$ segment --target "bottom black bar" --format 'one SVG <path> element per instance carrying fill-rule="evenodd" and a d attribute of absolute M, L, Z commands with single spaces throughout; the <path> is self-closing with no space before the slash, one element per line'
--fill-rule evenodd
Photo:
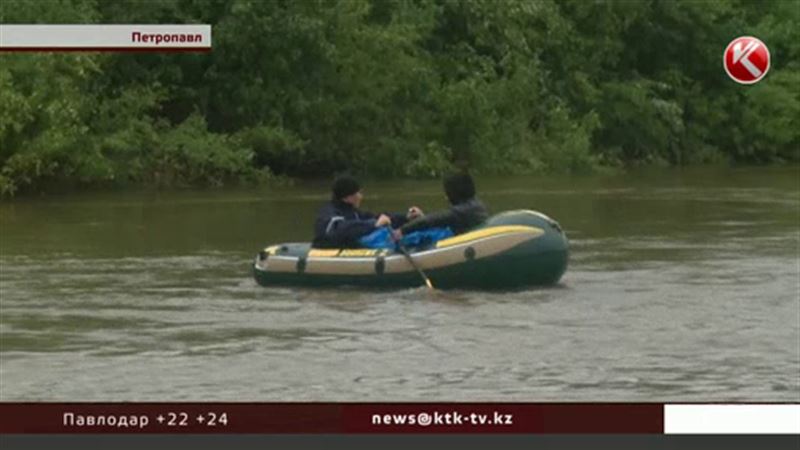
<path fill-rule="evenodd" d="M 191 448 L 200 450 L 226 448 L 241 450 L 261 450 L 273 448 L 312 449 L 327 450 L 331 448 L 368 449 L 451 448 L 464 449 L 477 448 L 530 449 L 613 448 L 622 450 L 631 449 L 688 449 L 778 449 L 797 450 L 800 446 L 800 435 L 563 435 L 327 435 L 320 434 L 312 435 L 0 435 L 0 448 L 7 450 L 42 448 L 101 450 L 113 449 L 122 450 Z"/>

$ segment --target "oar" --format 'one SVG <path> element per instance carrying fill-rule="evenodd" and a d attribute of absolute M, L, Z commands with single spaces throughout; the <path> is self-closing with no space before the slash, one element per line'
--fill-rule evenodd
<path fill-rule="evenodd" d="M 429 289 L 434 289 L 434 287 L 428 276 L 424 272 L 416 263 L 399 239 L 396 243 L 399 250 L 406 258 L 411 265 L 419 274 L 423 279 L 425 283 Z"/>

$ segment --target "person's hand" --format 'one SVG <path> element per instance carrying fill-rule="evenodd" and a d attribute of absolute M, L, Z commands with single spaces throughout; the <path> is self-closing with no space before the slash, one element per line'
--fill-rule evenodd
<path fill-rule="evenodd" d="M 396 242 L 401 240 L 403 236 L 403 234 L 402 230 L 398 228 L 399 229 L 392 230 L 391 234 L 392 240 Z"/>
<path fill-rule="evenodd" d="M 377 219 L 375 223 L 375 227 L 377 228 L 385 226 L 391 225 L 391 218 L 385 214 L 381 214 Z"/>
<path fill-rule="evenodd" d="M 423 216 L 424 214 L 422 210 L 416 206 L 413 206 L 409 208 L 406 218 L 410 220 Z"/>

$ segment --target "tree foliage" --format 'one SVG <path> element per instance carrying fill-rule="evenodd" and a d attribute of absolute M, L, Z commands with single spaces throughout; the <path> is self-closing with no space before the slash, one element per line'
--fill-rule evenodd
<path fill-rule="evenodd" d="M 793 126 L 800 114 L 800 9 L 793 0 L 621 1 L 545 0 L 298 0 L 158 0 L 44 0 L 36 2 L 9 0 L 0 3 L 1 23 L 210 23 L 213 27 L 213 51 L 199 54 L 89 53 L 0 54 L 0 190 L 5 195 L 54 185 L 167 184 L 218 184 L 265 179 L 277 173 L 292 176 L 326 175 L 339 170 L 394 176 L 434 176 L 458 166 L 485 173 L 577 172 L 639 164 L 784 163 L 800 161 L 800 127 Z M 764 81 L 753 86 L 741 86 L 728 79 L 721 67 L 722 51 L 731 39 L 743 34 L 758 35 L 770 48 L 774 65 Z"/>

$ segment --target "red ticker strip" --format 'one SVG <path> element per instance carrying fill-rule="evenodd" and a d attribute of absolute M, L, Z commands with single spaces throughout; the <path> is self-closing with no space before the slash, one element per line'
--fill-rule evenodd
<path fill-rule="evenodd" d="M 366 434 L 401 433 L 489 433 L 594 434 L 661 434 L 664 430 L 664 404 L 564 403 L 522 404 L 518 403 L 385 403 L 65 403 L 1 403 L 0 408 L 0 433 L 9 434 L 44 433 L 258 433 L 351 433 Z"/>

